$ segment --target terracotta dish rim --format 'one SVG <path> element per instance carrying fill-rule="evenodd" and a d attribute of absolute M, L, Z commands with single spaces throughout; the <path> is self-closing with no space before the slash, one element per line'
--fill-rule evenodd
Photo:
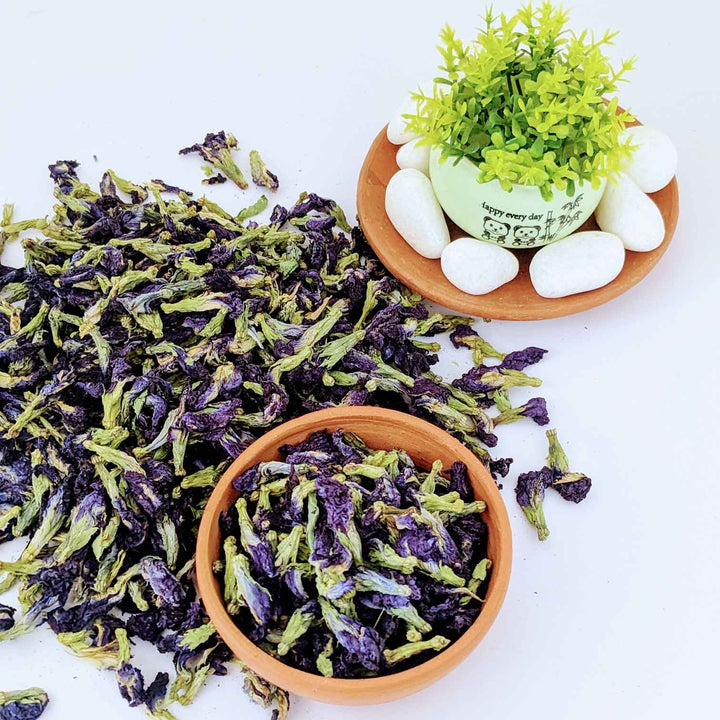
<path fill-rule="evenodd" d="M 666 230 L 664 240 L 658 248 L 649 252 L 626 251 L 625 264 L 620 274 L 610 283 L 597 289 L 561 298 L 543 298 L 534 290 L 528 274 L 529 261 L 538 249 L 514 251 L 520 262 L 520 272 L 515 279 L 490 293 L 476 296 L 465 293 L 454 286 L 445 278 L 438 260 L 424 258 L 411 248 L 395 229 L 385 211 L 384 199 L 387 182 L 398 169 L 394 158 L 399 146 L 391 144 L 387 138 L 386 126 L 379 133 L 370 147 L 360 172 L 357 190 L 357 206 L 359 223 L 370 245 L 387 270 L 407 286 L 424 297 L 454 311 L 477 317 L 501 320 L 528 321 L 556 318 L 585 311 L 613 300 L 636 285 L 650 273 L 666 251 L 675 233 L 679 212 L 679 191 L 676 177 L 661 191 L 648 195 L 661 210 Z M 589 220 L 575 232 L 599 229 L 592 215 Z M 467 235 L 448 219 L 452 239 Z"/>
<path fill-rule="evenodd" d="M 238 659 L 267 680 L 288 691 L 323 702 L 358 705 L 379 703 L 399 698 L 422 689 L 448 672 L 463 660 L 477 645 L 495 620 L 506 594 L 510 576 L 512 548 L 511 531 L 506 508 L 497 486 L 482 462 L 467 448 L 443 430 L 421 419 L 402 412 L 374 407 L 353 406 L 326 409 L 306 414 L 274 428 L 250 445 L 232 464 L 219 480 L 203 512 L 197 540 L 196 573 L 199 591 L 206 610 L 217 631 Z M 488 525 L 488 554 L 493 562 L 492 574 L 482 611 L 468 630 L 447 648 L 419 666 L 393 674 L 373 678 L 347 679 L 328 678 L 291 667 L 265 653 L 243 634 L 226 611 L 218 582 L 212 571 L 212 565 L 220 553 L 220 516 L 240 494 L 232 488 L 232 480 L 241 472 L 260 461 L 278 457 L 278 448 L 287 442 L 295 443 L 320 429 L 335 430 L 339 428 L 362 436 L 371 434 L 374 427 L 380 441 L 368 439 L 369 445 L 386 449 L 403 445 L 393 439 L 405 435 L 415 440 L 418 449 L 406 448 L 411 456 L 425 465 L 435 448 L 445 463 L 451 457 L 466 463 L 475 495 L 488 503 L 484 516 Z M 417 456 L 429 453 L 423 460 Z"/>

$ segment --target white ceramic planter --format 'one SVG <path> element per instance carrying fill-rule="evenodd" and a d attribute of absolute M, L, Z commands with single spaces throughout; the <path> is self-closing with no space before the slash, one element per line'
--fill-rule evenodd
<path fill-rule="evenodd" d="M 430 158 L 430 175 L 435 193 L 443 209 L 454 223 L 474 237 L 513 249 L 531 248 L 545 245 L 572 233 L 588 219 L 599 203 L 605 187 L 605 180 L 596 190 L 588 183 L 578 183 L 575 194 L 569 197 L 565 191 L 555 191 L 549 201 L 543 199 L 538 188 L 534 186 L 514 185 L 512 191 L 505 191 L 497 180 L 479 184 L 477 179 L 478 167 L 465 157 L 455 165 L 452 159 L 440 163 L 440 150 L 433 148 Z"/>

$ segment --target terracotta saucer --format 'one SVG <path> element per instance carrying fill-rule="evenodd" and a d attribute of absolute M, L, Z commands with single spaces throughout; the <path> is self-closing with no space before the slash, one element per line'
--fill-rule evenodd
<path fill-rule="evenodd" d="M 381 261 L 394 276 L 423 296 L 455 311 L 479 317 L 504 320 L 537 320 L 559 317 L 581 312 L 605 303 L 625 292 L 638 283 L 652 270 L 667 249 L 676 228 L 679 209 L 678 185 L 675 177 L 665 188 L 650 196 L 662 213 L 666 230 L 664 241 L 656 250 L 644 253 L 628 251 L 622 272 L 613 282 L 599 289 L 562 298 L 549 299 L 538 296 L 531 283 L 528 270 L 530 261 L 536 250 L 517 251 L 521 269 L 518 276 L 511 282 L 486 295 L 474 296 L 463 292 L 452 285 L 442 273 L 439 260 L 427 259 L 415 252 L 395 230 L 385 211 L 385 189 L 391 177 L 398 169 L 395 158 L 398 147 L 389 143 L 384 127 L 371 146 L 360 173 L 357 196 L 359 222 L 370 244 Z M 465 234 L 449 220 L 450 232 L 453 239 Z M 590 218 L 579 230 L 598 229 L 594 218 Z"/>
<path fill-rule="evenodd" d="M 453 669 L 477 646 L 496 618 L 508 588 L 511 567 L 512 537 L 506 508 L 496 484 L 484 466 L 467 447 L 444 431 L 425 421 L 405 413 L 374 407 L 353 406 L 319 410 L 289 421 L 269 431 L 249 446 L 234 462 L 219 480 L 203 512 L 197 540 L 196 563 L 197 581 L 205 608 L 220 635 L 238 659 L 267 680 L 290 692 L 323 702 L 348 705 L 360 705 L 380 703 L 400 698 L 426 687 Z M 267 654 L 242 633 L 225 608 L 219 583 L 211 568 L 221 554 L 220 517 L 240 496 L 231 484 L 235 477 L 256 463 L 280 458 L 279 447 L 285 444 L 296 444 L 318 430 L 334 431 L 340 428 L 356 433 L 372 448 L 387 449 L 398 447 L 405 449 L 420 467 L 429 467 L 436 458 L 448 469 L 456 459 L 466 464 L 471 485 L 476 498 L 484 500 L 488 506 L 483 516 L 488 526 L 488 556 L 492 561 L 492 572 L 482 611 L 466 632 L 439 654 L 413 668 L 385 676 L 354 679 L 324 677 L 294 668 Z"/>

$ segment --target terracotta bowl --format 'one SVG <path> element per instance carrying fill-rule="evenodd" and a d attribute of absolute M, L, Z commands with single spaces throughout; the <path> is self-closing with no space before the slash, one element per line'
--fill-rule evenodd
<path fill-rule="evenodd" d="M 265 434 L 242 453 L 220 479 L 203 513 L 197 542 L 196 567 L 198 586 L 207 612 L 220 635 L 238 659 L 267 680 L 288 691 L 317 701 L 348 705 L 374 704 L 394 700 L 421 690 L 450 671 L 474 649 L 494 621 L 506 594 L 511 568 L 511 532 L 506 509 L 495 482 L 480 461 L 456 439 L 429 423 L 404 413 L 372 407 L 349 407 L 321 410 L 287 422 Z M 219 520 L 222 513 L 230 508 L 240 494 L 231 487 L 233 478 L 256 463 L 280 458 L 278 448 L 287 443 L 298 443 L 316 431 L 340 429 L 358 434 L 371 448 L 381 449 L 404 448 L 420 466 L 429 467 L 435 459 L 441 459 L 447 469 L 456 459 L 465 462 L 475 496 L 488 504 L 484 516 L 488 526 L 488 555 L 493 564 L 486 600 L 476 621 L 461 637 L 433 658 L 412 669 L 376 678 L 350 679 L 327 678 L 290 667 L 261 650 L 240 631 L 226 611 L 219 584 L 212 571 L 212 563 L 220 557 L 221 547 Z"/>
<path fill-rule="evenodd" d="M 423 296 L 457 312 L 479 317 L 503 320 L 537 320 L 559 317 L 587 310 L 607 302 L 625 292 L 638 283 L 652 270 L 667 249 L 676 228 L 679 209 L 678 185 L 675 178 L 665 188 L 649 196 L 658 206 L 664 219 L 666 232 L 663 243 L 652 252 L 627 252 L 624 266 L 618 277 L 606 286 L 587 292 L 556 299 L 543 298 L 534 291 L 529 275 L 529 263 L 537 249 L 516 251 L 520 264 L 520 272 L 514 280 L 485 295 L 474 296 L 463 292 L 451 284 L 442 273 L 439 260 L 427 259 L 413 250 L 395 229 L 385 211 L 385 190 L 390 179 L 398 170 L 395 158 L 398 146 L 389 143 L 384 127 L 371 146 L 360 173 L 357 194 L 357 205 L 359 222 L 370 244 L 380 260 L 393 275 L 409 287 Z M 467 235 L 448 220 L 452 239 Z M 598 229 L 593 216 L 577 231 Z"/>

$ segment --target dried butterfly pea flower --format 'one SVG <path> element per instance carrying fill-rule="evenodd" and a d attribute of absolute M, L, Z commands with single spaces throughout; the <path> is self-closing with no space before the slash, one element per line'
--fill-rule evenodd
<path fill-rule="evenodd" d="M 167 183 L 160 179 L 153 179 L 151 182 L 159 188 L 163 192 L 175 194 L 179 195 L 182 193 L 189 197 L 193 196 L 192 192 Z"/>
<path fill-rule="evenodd" d="M 450 642 L 447 638 L 437 635 L 432 638 L 408 643 L 392 650 L 386 649 L 383 653 L 386 663 L 391 666 L 408 659 L 413 656 L 424 652 L 430 650 L 438 652 L 448 646 Z"/>
<path fill-rule="evenodd" d="M 530 386 L 537 387 L 542 383 L 539 379 L 531 377 L 520 371 L 509 368 L 505 368 L 501 365 L 497 366 L 477 366 L 468 371 L 460 378 L 452 382 L 453 386 L 468 393 L 478 393 L 482 394 L 493 393 L 499 390 L 506 391 L 514 387 Z"/>
<path fill-rule="evenodd" d="M 249 206 L 241 210 L 235 217 L 236 222 L 241 222 L 255 216 L 265 210 L 268 204 L 268 197 L 262 194 L 259 199 Z"/>
<path fill-rule="evenodd" d="M 150 717 L 157 718 L 164 720 L 173 720 L 173 716 L 168 712 L 165 706 L 166 702 L 167 689 L 169 682 L 169 675 L 163 672 L 159 672 L 151 683 L 146 688 L 144 695 L 144 703 Z"/>
<path fill-rule="evenodd" d="M 532 419 L 537 425 L 545 425 L 549 423 L 549 418 L 545 399 L 540 397 L 529 399 L 525 404 L 518 407 L 505 409 L 498 415 L 492 418 L 494 425 L 514 422 L 522 417 L 526 417 Z"/>
<path fill-rule="evenodd" d="M 129 663 L 125 662 L 116 671 L 116 675 L 120 694 L 128 703 L 131 707 L 135 707 L 144 703 L 145 699 L 145 682 L 141 671 Z"/>
<path fill-rule="evenodd" d="M 75 553 L 90 543 L 96 534 L 104 528 L 107 522 L 105 495 L 95 488 L 83 498 L 70 514 L 69 528 L 67 533 L 55 551 L 55 561 L 62 563 Z"/>
<path fill-rule="evenodd" d="M 39 688 L 34 687 L 26 690 L 16 691 L 0 691 L 0 720 L 34 720 L 40 716 L 43 712 L 48 703 L 48 697 L 46 693 Z"/>
<path fill-rule="evenodd" d="M 160 558 L 147 556 L 140 561 L 140 573 L 146 581 L 153 592 L 159 605 L 178 606 L 182 604 L 185 598 L 185 594 L 181 584 L 177 577 L 171 572 L 167 566 Z"/>
<path fill-rule="evenodd" d="M 333 677 L 333 665 L 331 657 L 332 657 L 334 650 L 334 642 L 332 638 L 329 638 L 325 647 L 321 653 L 317 656 L 316 665 L 318 672 L 326 677 Z"/>
<path fill-rule="evenodd" d="M 275 560 L 273 556 L 272 549 L 267 541 L 262 540 L 256 533 L 251 519 L 247 511 L 247 501 L 240 496 L 235 505 L 240 529 L 240 539 L 244 550 L 250 557 L 257 571 L 267 576 L 275 576 Z"/>
<path fill-rule="evenodd" d="M 531 346 L 523 350 L 507 353 L 501 360 L 500 366 L 505 369 L 511 370 L 522 371 L 529 366 L 535 364 L 541 360 L 547 352 L 547 350 Z"/>
<path fill-rule="evenodd" d="M 234 483 L 242 492 L 237 508 L 223 517 L 224 561 L 214 570 L 222 576 L 226 603 L 237 624 L 266 651 L 297 667 L 333 677 L 357 677 L 393 671 L 443 648 L 470 625 L 479 612 L 482 599 L 479 595 L 488 576 L 489 562 L 481 557 L 488 538 L 481 516 L 486 504 L 473 500 L 465 466 L 457 461 L 446 474 L 438 461 L 427 471 L 418 468 L 403 450 L 372 451 L 358 437 L 338 431 L 332 434 L 319 431 L 297 445 L 282 447 L 283 460 L 259 464 L 243 473 Z M 263 619 L 244 597 L 238 601 L 238 578 L 227 570 L 236 560 L 238 540 L 248 533 L 246 525 L 253 520 L 257 542 L 268 541 L 274 548 L 277 573 L 287 588 L 291 570 L 302 580 L 302 591 L 276 595 L 281 606 L 273 617 Z M 269 591 L 276 587 L 277 580 L 257 566 L 249 568 L 253 582 Z M 436 621 L 451 628 L 448 639 L 425 641 Z M 279 510 L 289 504 L 295 507 L 291 521 L 286 525 Z M 441 494 L 425 492 L 430 489 L 448 491 Z"/>
<path fill-rule="evenodd" d="M 277 176 L 266 168 L 265 164 L 257 150 L 251 150 L 249 156 L 252 178 L 254 183 L 259 186 L 264 186 L 273 192 L 277 190 L 279 185 Z M 308 229 L 317 229 L 311 227 Z"/>
<path fill-rule="evenodd" d="M 247 183 L 242 173 L 236 164 L 232 156 L 232 151 L 237 148 L 237 141 L 233 135 L 222 130 L 216 133 L 208 133 L 203 142 L 194 144 L 179 151 L 181 155 L 196 153 L 200 154 L 210 165 L 221 173 L 219 181 L 217 175 L 208 179 L 208 183 L 219 182 L 224 182 L 224 177 L 231 180 L 242 189 L 247 189 Z"/>
<path fill-rule="evenodd" d="M 352 656 L 357 657 L 360 664 L 369 671 L 378 671 L 380 658 L 380 640 L 378 634 L 373 628 L 364 626 L 359 622 L 341 613 L 326 600 L 319 598 L 323 618 L 339 644 L 343 646 Z"/>
<path fill-rule="evenodd" d="M 227 181 L 227 177 L 221 173 L 213 174 L 212 168 L 209 166 L 203 166 L 202 170 L 203 169 L 207 177 L 202 181 L 204 184 L 211 185 L 222 184 Z M 242 185 L 239 187 L 243 187 Z"/>
<path fill-rule="evenodd" d="M 0 603 L 0 631 L 6 631 L 13 627 L 14 621 L 15 608 Z"/>
<path fill-rule="evenodd" d="M 532 471 L 519 475 L 515 491 L 517 501 L 529 521 L 537 530 L 538 540 L 545 540 L 549 535 L 544 513 L 543 504 L 545 489 L 552 484 L 552 473 L 547 467 L 539 471 Z"/>
<path fill-rule="evenodd" d="M 471 601 L 472 595 L 476 594 L 479 588 L 485 581 L 492 566 L 492 562 L 488 558 L 484 558 L 478 563 L 473 570 L 471 578 L 467 585 L 467 589 L 471 593 L 464 597 L 460 601 L 461 605 L 465 605 Z"/>
<path fill-rule="evenodd" d="M 277 706 L 273 711 L 272 716 L 272 720 L 285 720 L 289 709 L 289 698 L 287 692 L 272 685 L 263 679 L 246 666 L 239 663 L 245 676 L 244 687 L 244 692 L 262 707 L 267 708 L 274 704 Z"/>
<path fill-rule="evenodd" d="M 463 347 L 470 348 L 473 352 L 473 360 L 476 365 L 483 365 L 485 358 L 495 358 L 500 360 L 504 360 L 505 354 L 497 351 L 475 331 L 469 323 L 463 323 L 457 325 L 450 334 L 450 339 L 454 347 L 458 348 Z"/>
<path fill-rule="evenodd" d="M 591 479 L 582 473 L 570 472 L 568 459 L 557 438 L 557 431 L 552 429 L 546 432 L 548 443 L 548 453 L 545 466 L 540 471 L 520 474 L 516 490 L 516 497 L 527 518 L 537 528 L 540 541 L 546 539 L 549 534 L 544 515 L 543 503 L 545 488 L 552 487 L 566 500 L 577 503 L 585 499 L 590 490 L 592 483 Z"/>
<path fill-rule="evenodd" d="M 13 240 L 20 232 L 34 231 L 24 242 L 27 269 L 0 268 L 0 543 L 22 535 L 31 539 L 18 562 L 0 564 L 0 590 L 18 584 L 23 609 L 15 624 L 0 630 L 0 639 L 11 639 L 45 622 L 82 656 L 100 658 L 111 668 L 113 633 L 98 635 L 92 628 L 118 628 L 174 653 L 178 679 L 148 685 L 144 704 L 158 716 L 173 698 L 187 703 L 209 672 L 221 672 L 225 649 L 211 637 L 197 649 L 182 648 L 173 638 L 203 624 L 193 609 L 196 592 L 190 576 L 195 535 L 202 507 L 227 462 L 269 427 L 308 410 L 340 404 L 378 404 L 412 412 L 452 431 L 498 474 L 506 473 L 509 460 L 491 460 L 484 444 L 494 443 L 493 423 L 485 411 L 518 380 L 498 365 L 487 369 L 507 377 L 476 392 L 452 386 L 430 372 L 437 348 L 422 337 L 467 328 L 468 319 L 428 314 L 418 297 L 389 276 L 371 252 L 358 228 L 351 229 L 336 202 L 306 193 L 290 208 L 275 207 L 269 226 L 246 222 L 267 200 L 236 213 L 161 181 L 139 185 L 107 171 L 97 192 L 79 179 L 76 162 L 62 161 L 50 166 L 56 202 L 50 217 L 16 222 L 9 208 L 2 213 L 2 240 Z M 283 587 L 300 607 L 316 592 L 313 566 L 337 556 L 345 564 L 359 559 L 362 544 L 376 539 L 388 546 L 397 530 L 385 516 L 347 515 L 370 495 L 392 507 L 420 490 L 408 478 L 404 459 L 391 460 L 380 477 L 346 476 L 349 497 L 338 491 L 332 472 L 307 492 L 299 466 L 319 462 L 307 456 L 287 478 L 289 498 L 275 475 L 246 479 L 260 495 L 250 518 L 272 549 L 288 548 L 274 559 L 273 597 Z M 245 183 L 231 155 L 236 139 L 219 132 L 192 149 L 236 184 Z M 457 567 L 444 562 L 403 558 L 403 569 L 415 563 L 423 577 L 457 583 Z M 356 446 L 338 435 L 310 452 L 341 453 L 345 463 L 363 463 Z M 313 537 L 297 536 L 284 547 L 282 542 L 310 506 L 319 509 Z M 316 659 L 329 643 L 311 628 L 287 653 L 299 662 L 302 643 L 311 643 Z M 333 645 L 331 661 L 338 673 L 351 673 L 355 663 L 342 646 Z M 344 612 L 371 612 L 350 590 L 336 600 Z M 392 610 L 421 626 L 422 600 Z M 404 633 L 406 621 L 386 612 L 377 627 Z M 250 583 L 245 589 L 257 613 L 275 617 Z M 471 533 L 455 518 L 461 560 Z M 249 539 L 241 551 L 252 576 L 257 559 Z M 398 597 L 365 591 L 356 594 L 380 605 Z M 340 592 L 344 579 L 327 573 L 326 592 Z M 462 490 L 442 483 L 429 494 L 441 496 Z M 239 613 L 249 612 L 244 596 L 234 593 Z M 328 518 L 323 492 L 338 511 Z M 483 346 L 485 357 L 506 357 Z M 229 565 L 243 576 L 242 559 Z"/>
<path fill-rule="evenodd" d="M 102 622 L 98 622 L 92 630 L 80 630 L 72 632 L 58 632 L 57 639 L 70 650 L 75 656 L 92 660 L 99 668 L 116 669 L 122 661 L 120 647 L 122 632 L 120 628 L 113 630 L 105 626 Z M 123 651 L 127 650 L 130 646 L 124 646 Z"/>
<path fill-rule="evenodd" d="M 275 616 L 272 597 L 268 591 L 253 579 L 248 560 L 244 555 L 238 553 L 232 558 L 231 571 L 234 577 L 234 582 L 238 594 L 258 625 L 267 625 Z"/>
<path fill-rule="evenodd" d="M 318 614 L 316 601 L 311 601 L 300 607 L 295 610 L 284 629 L 278 645 L 277 651 L 280 656 L 286 655 L 289 651 L 291 646 L 308 630 Z"/>
<path fill-rule="evenodd" d="M 549 447 L 546 463 L 553 473 L 552 487 L 566 500 L 578 503 L 585 499 L 590 490 L 592 483 L 591 479 L 582 473 L 570 472 L 567 457 L 557 438 L 557 431 L 549 430 L 545 433 L 548 439 Z"/>

